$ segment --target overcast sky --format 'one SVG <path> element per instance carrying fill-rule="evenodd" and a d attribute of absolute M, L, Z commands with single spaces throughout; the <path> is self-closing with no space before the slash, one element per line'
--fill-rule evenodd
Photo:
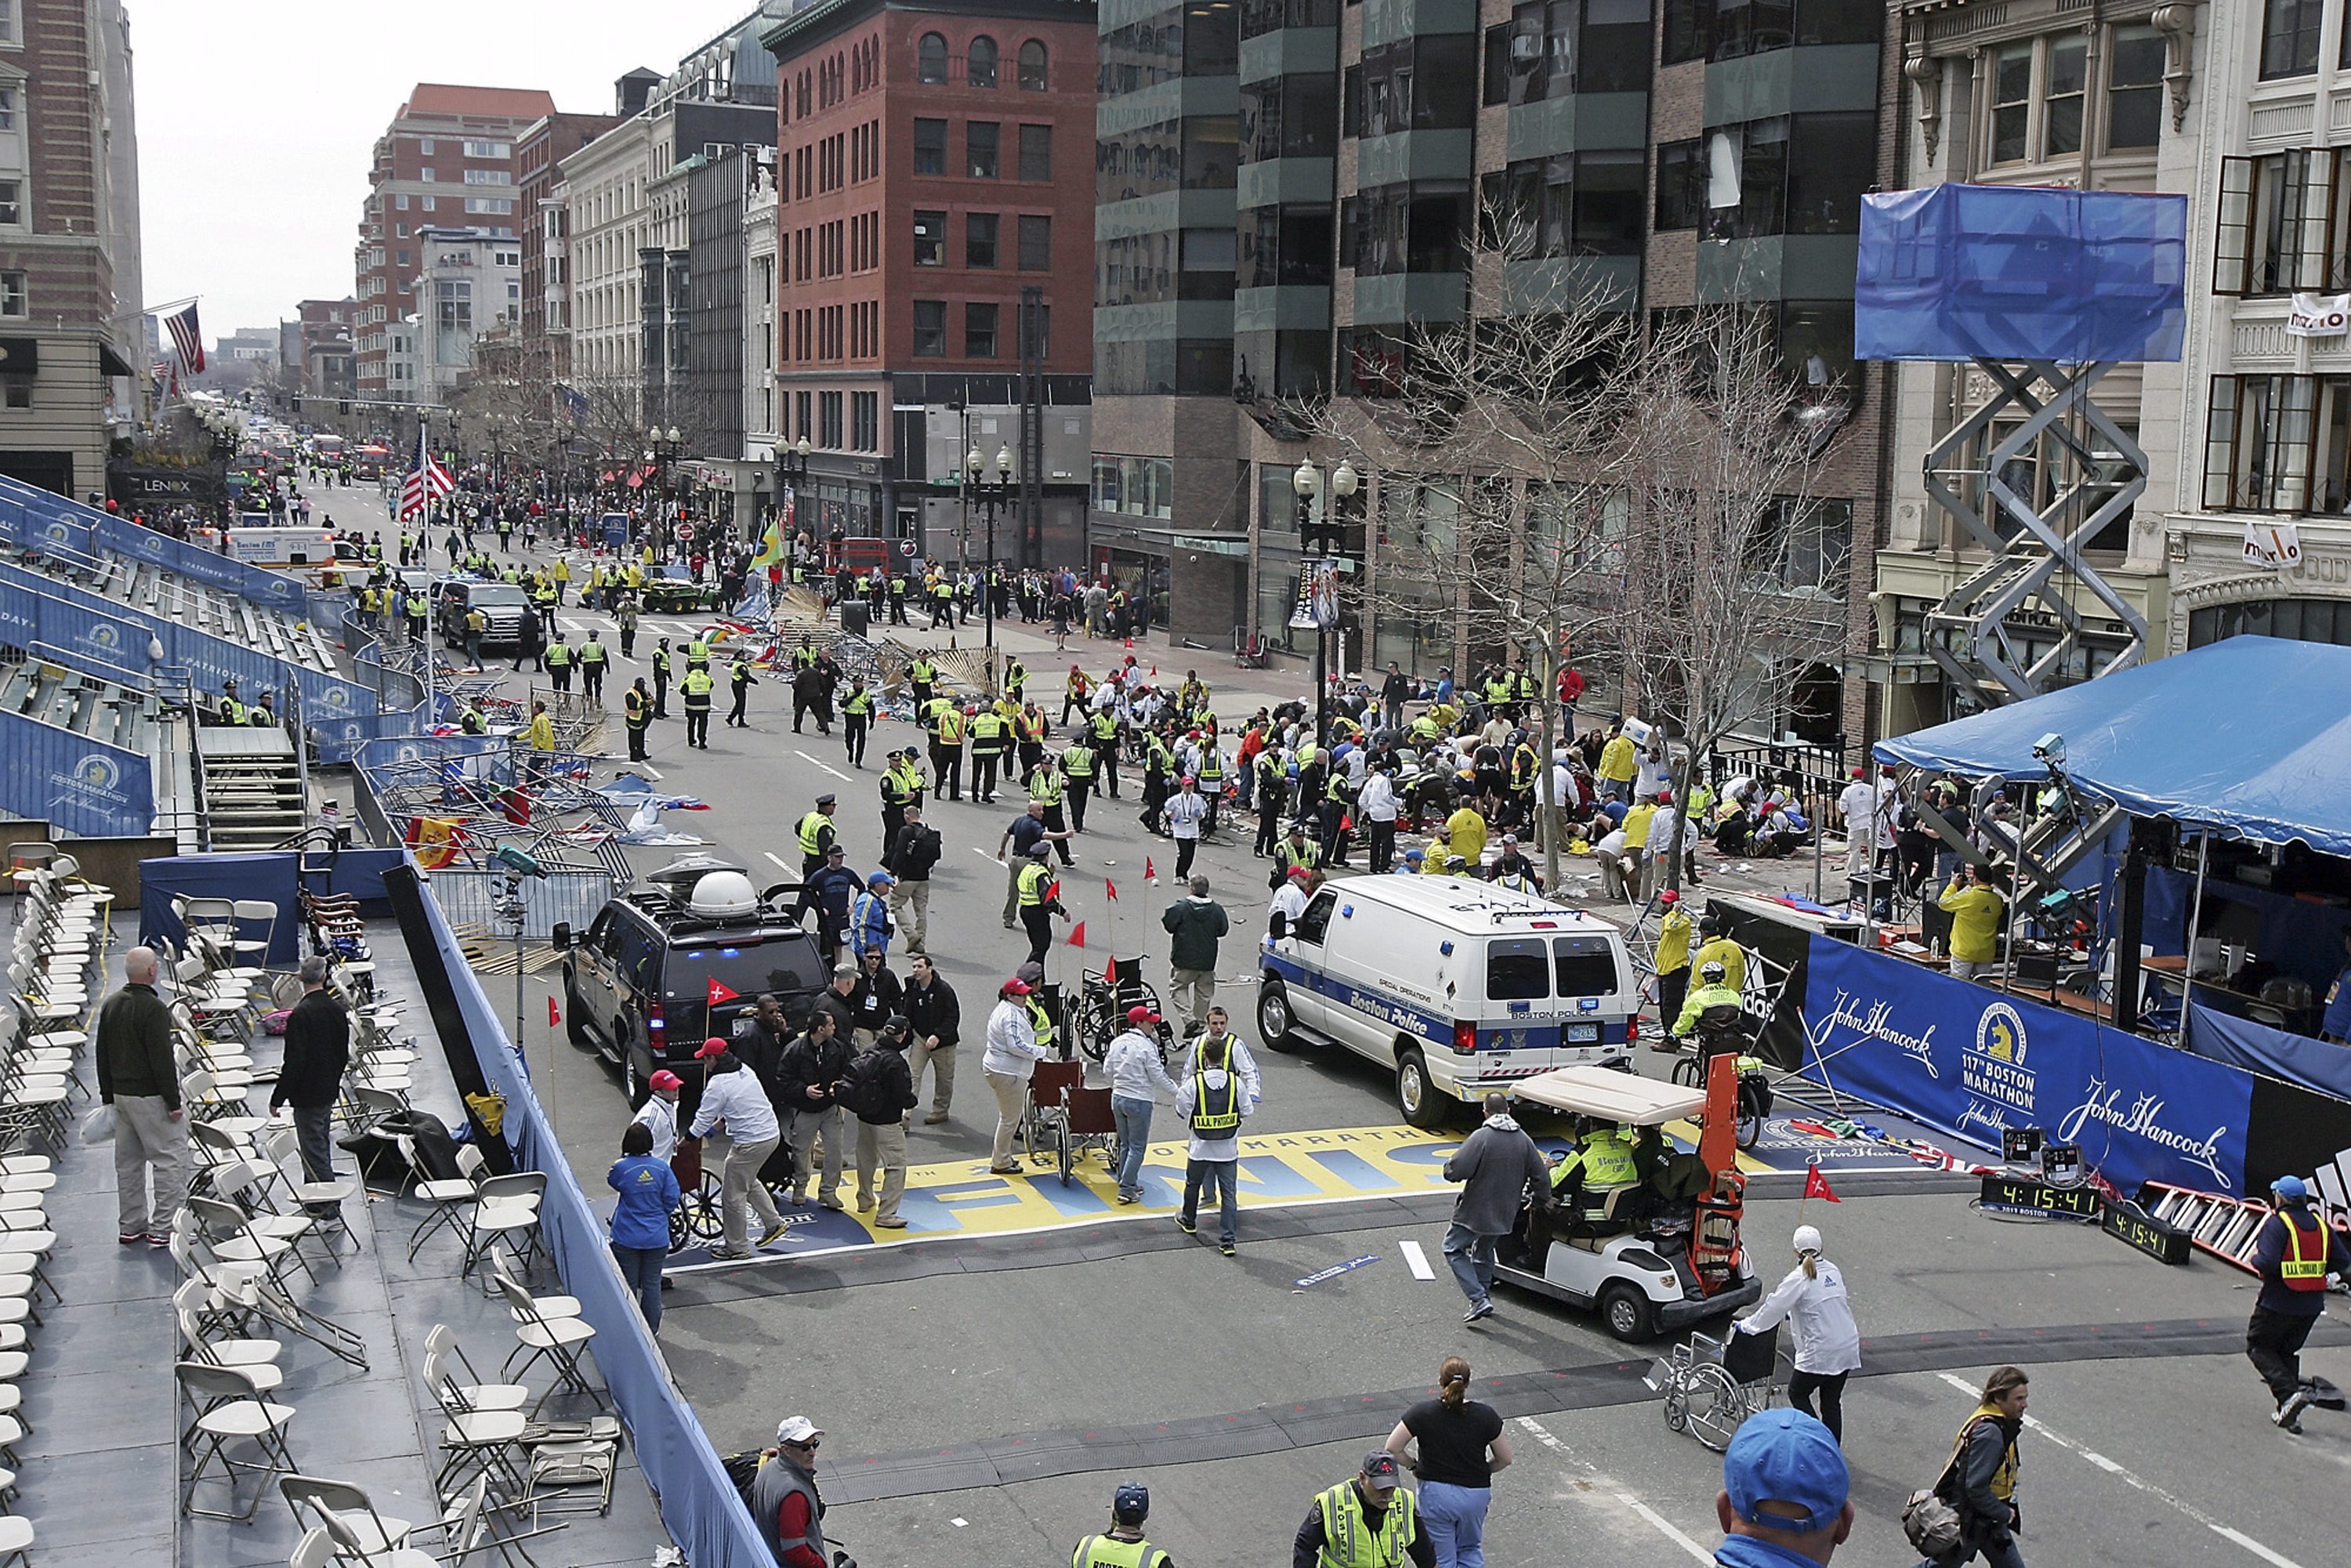
<path fill-rule="evenodd" d="M 351 255 L 373 142 L 418 80 L 548 89 L 562 111 L 611 112 L 614 78 L 641 65 L 661 72 L 753 10 L 754 0 L 412 0 L 382 5 L 341 0 L 127 0 L 135 67 L 146 301 L 150 305 L 199 294 L 204 340 L 290 318 L 299 298 L 343 298 L 355 287 Z"/>

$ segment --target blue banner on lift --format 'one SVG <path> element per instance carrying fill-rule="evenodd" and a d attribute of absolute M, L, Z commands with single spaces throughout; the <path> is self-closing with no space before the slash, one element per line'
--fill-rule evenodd
<path fill-rule="evenodd" d="M 0 712 L 0 751 L 9 761 L 0 779 L 0 801 L 20 817 L 48 821 L 56 831 L 82 838 L 144 837 L 152 824 L 154 801 L 152 770 L 146 757 L 16 714 Z"/>
<path fill-rule="evenodd" d="M 2252 1075 L 2062 1010 L 2036 1004 L 1839 941 L 1812 937 L 1803 1008 L 1804 1075 L 1892 1108 L 1938 1130 L 1996 1149 L 2002 1128 L 2040 1126 L 2056 1142 L 2079 1143 L 2088 1164 L 2126 1192 L 2149 1178 L 2228 1195 L 2243 1193 Z"/>

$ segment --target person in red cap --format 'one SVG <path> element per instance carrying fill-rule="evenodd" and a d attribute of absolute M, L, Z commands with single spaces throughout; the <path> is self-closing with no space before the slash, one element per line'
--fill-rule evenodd
<path fill-rule="evenodd" d="M 1304 866 L 1292 866 L 1274 894 L 1270 908 L 1269 935 L 1277 942 L 1285 936 L 1290 925 L 1304 914 L 1313 885 L 1314 872 Z"/>
<path fill-rule="evenodd" d="M 1660 1019 L 1668 1026 L 1678 1018 L 1687 995 L 1690 975 L 1691 922 L 1676 890 L 1668 889 L 1657 895 L 1664 913 L 1660 926 L 1655 961 Z"/>
<path fill-rule="evenodd" d="M 764 1227 L 758 1246 L 767 1246 L 785 1234 L 785 1224 L 758 1174 L 781 1140 L 781 1125 L 763 1084 L 730 1052 L 723 1040 L 711 1037 L 695 1053 L 705 1065 L 706 1075 L 701 1103 L 688 1132 L 695 1141 L 722 1127 L 728 1140 L 722 1182 L 723 1245 L 713 1252 L 714 1259 L 734 1260 L 748 1258 L 747 1209 L 758 1212 Z"/>
<path fill-rule="evenodd" d="M 1209 810 L 1209 801 L 1199 793 L 1196 778 L 1187 774 L 1182 778 L 1178 792 L 1166 800 L 1161 810 L 1178 848 L 1175 876 L 1179 882 L 1188 879 Z"/>
<path fill-rule="evenodd" d="M 988 1017 L 981 1068 L 998 1103 L 998 1117 L 991 1148 L 990 1171 L 995 1174 L 1016 1174 L 1019 1167 L 1011 1155 L 1014 1134 L 1025 1115 L 1029 1086 L 1037 1062 L 1044 1058 L 1045 1047 L 1039 1041 L 1029 1001 L 1033 988 L 1017 977 L 1006 980 L 999 989 L 999 1001 Z"/>
<path fill-rule="evenodd" d="M 647 1126 L 652 1138 L 652 1156 L 665 1162 L 671 1159 L 678 1140 L 676 1106 L 683 1082 L 675 1073 L 664 1069 L 654 1071 L 648 1080 L 649 1097 L 632 1120 Z"/>
<path fill-rule="evenodd" d="M 1136 1004 L 1126 1011 L 1127 1028 L 1113 1039 L 1104 1056 L 1104 1071 L 1110 1082 L 1116 1140 L 1114 1157 L 1120 1205 L 1131 1205 L 1140 1200 L 1142 1166 L 1149 1139 L 1155 1101 L 1181 1103 L 1185 1093 L 1165 1069 L 1156 1028 L 1163 1020 L 1150 1007 Z"/>

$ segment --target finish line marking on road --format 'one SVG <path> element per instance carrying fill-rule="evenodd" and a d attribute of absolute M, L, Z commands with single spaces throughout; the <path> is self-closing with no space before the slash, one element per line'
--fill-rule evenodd
<path fill-rule="evenodd" d="M 795 754 L 825 772 L 844 782 L 854 782 L 849 775 L 841 772 L 804 752 L 796 749 Z"/>
<path fill-rule="evenodd" d="M 2301 1564 L 2217 1520 L 2164 1489 L 2139 1477 L 2113 1459 L 2054 1430 L 2029 1414 L 2024 1418 L 2024 1425 L 2130 1486 L 2172 1507 L 2189 1519 L 2278 1568 L 2301 1568 Z M 1938 1374 L 1942 1380 L 1972 1397 L 1980 1398 L 1981 1389 L 1948 1372 Z"/>
<path fill-rule="evenodd" d="M 1605 1476 L 1531 1416 L 1518 1417 L 1518 1424 L 1540 1443 L 1567 1463 L 1574 1466 L 1600 1486 L 1607 1489 L 1614 1499 L 1700 1563 L 1710 1565 L 1717 1561 L 1712 1553 L 1628 1490 L 1616 1490 L 1619 1484 Z"/>
<path fill-rule="evenodd" d="M 1422 1281 L 1434 1281 L 1436 1276 L 1423 1248 L 1418 1241 L 1407 1239 L 1399 1242 L 1400 1249 L 1414 1278 Z"/>

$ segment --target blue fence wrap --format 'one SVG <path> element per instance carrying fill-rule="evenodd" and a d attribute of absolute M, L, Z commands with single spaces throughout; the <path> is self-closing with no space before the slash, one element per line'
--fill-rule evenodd
<path fill-rule="evenodd" d="M 1802 1071 L 1949 1134 L 1995 1148 L 2002 1127 L 2042 1126 L 2055 1139 L 2080 1143 L 2088 1163 L 2126 1191 L 2150 1178 L 2223 1193 L 2243 1194 L 2253 1079 L 2248 1071 L 1844 943 L 1816 936 L 1810 939 Z"/>
<path fill-rule="evenodd" d="M 657 1495 L 664 1525 L 695 1568 L 773 1568 L 773 1562 L 692 1408 L 678 1392 L 610 1254 L 607 1231 L 591 1210 L 551 1131 L 497 1010 L 482 990 L 435 900 L 426 897 L 423 905 L 485 1077 L 506 1100 L 503 1130 L 519 1167 L 542 1171 L 549 1177 L 539 1208 L 539 1232 L 550 1246 L 567 1292 L 580 1299 L 582 1315 L 596 1328 L 592 1354 L 631 1435 L 638 1463 Z"/>
<path fill-rule="evenodd" d="M 85 557 L 109 551 L 152 563 L 187 578 L 238 594 L 250 602 L 299 612 L 304 604 L 302 586 L 292 578 L 172 538 L 124 518 L 7 477 L 0 477 L 0 542 L 29 543 Z"/>
<path fill-rule="evenodd" d="M 2351 1102 L 2351 1051 L 2341 1045 L 2282 1031 L 2263 1023 L 2237 1017 L 2191 1000 L 2186 1010 L 2182 1038 L 2184 1046 L 2198 1056 L 2274 1078 Z"/>
<path fill-rule="evenodd" d="M 140 837 L 151 831 L 155 793 L 148 758 L 18 714 L 0 714 L 0 753 L 8 763 L 0 772 L 0 804 L 22 818 L 48 821 L 57 831 L 80 837 Z"/>
<path fill-rule="evenodd" d="M 141 861 L 140 941 L 151 944 L 158 936 L 169 939 L 177 951 L 184 948 L 184 928 L 171 906 L 175 896 L 266 900 L 280 909 L 266 957 L 270 966 L 291 968 L 303 957 L 298 897 L 299 855 L 290 852 L 212 853 Z M 381 882 L 384 870 L 402 862 L 405 852 L 393 849 L 350 849 L 337 853 L 324 886 L 313 882 L 313 892 L 348 894 L 359 900 L 364 915 L 389 910 Z"/>

